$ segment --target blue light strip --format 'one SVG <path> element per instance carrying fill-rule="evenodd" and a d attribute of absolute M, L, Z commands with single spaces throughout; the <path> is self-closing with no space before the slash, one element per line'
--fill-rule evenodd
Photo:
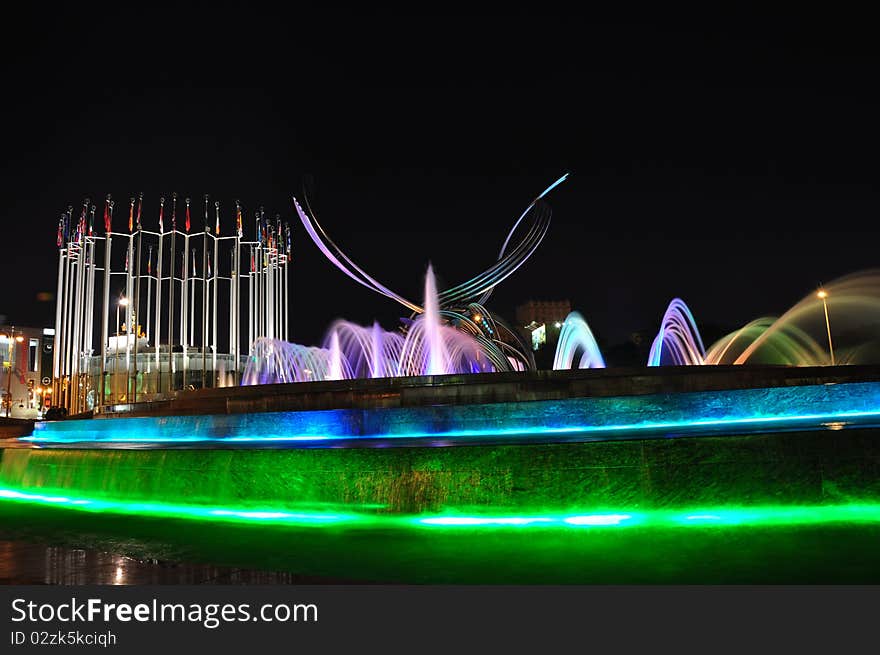
<path fill-rule="evenodd" d="M 844 423 L 866 419 L 880 419 L 880 410 L 863 412 L 841 412 L 829 414 L 810 414 L 767 417 L 753 417 L 728 419 L 657 422 L 596 426 L 541 427 L 508 429 L 502 428 L 432 432 L 425 431 L 358 436 L 350 435 L 295 435 L 273 436 L 242 435 L 219 438 L 196 436 L 144 437 L 125 432 L 102 438 L 101 442 L 124 443 L 175 443 L 222 442 L 226 443 L 319 442 L 359 439 L 383 440 L 388 439 L 456 439 L 528 436 L 602 435 L 623 432 L 633 433 L 672 430 L 690 430 L 700 428 L 734 428 L 740 426 L 781 425 L 785 427 L 799 427 L 801 423 L 818 426 L 824 423 Z M 37 443 L 77 443 L 82 440 L 77 437 L 66 439 L 60 433 L 33 435 L 21 439 Z"/>
<path fill-rule="evenodd" d="M 36 444 L 111 443 L 128 444 L 192 444 L 196 443 L 326 445 L 349 440 L 389 441 L 410 440 L 433 440 L 432 445 L 454 445 L 455 441 L 531 438 L 579 438 L 606 439 L 662 437 L 704 433 L 728 434 L 757 429 L 831 429 L 880 423 L 880 382 L 638 396 L 611 398 L 587 398 L 478 405 L 452 405 L 383 409 L 300 411 L 226 415 L 114 418 L 38 423 L 33 436 L 23 439 Z"/>

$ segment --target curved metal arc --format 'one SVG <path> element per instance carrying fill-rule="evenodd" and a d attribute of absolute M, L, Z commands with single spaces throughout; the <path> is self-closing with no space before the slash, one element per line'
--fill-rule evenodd
<path fill-rule="evenodd" d="M 478 289 L 469 295 L 475 296 L 482 293 L 479 302 L 484 303 L 489 297 L 493 288 L 519 268 L 533 253 L 543 239 L 549 227 L 549 215 L 544 225 L 538 227 L 542 222 L 541 215 L 523 240 L 511 252 L 509 257 L 504 257 L 511 239 L 525 216 L 553 189 L 567 179 L 568 172 L 551 184 L 534 199 L 519 217 L 503 243 L 499 256 L 499 262 L 471 280 L 439 294 L 442 302 L 450 302 L 452 298 L 466 298 L 471 289 Z M 308 195 L 304 193 L 304 202 L 311 216 L 310 218 L 293 197 L 294 204 L 300 219 L 313 242 L 334 265 L 358 283 L 380 294 L 397 301 L 415 313 L 421 313 L 423 308 L 386 287 L 354 263 L 332 240 L 320 224 L 308 200 Z"/>
<path fill-rule="evenodd" d="M 303 211 L 294 197 L 294 203 L 301 221 L 312 239 L 322 252 L 339 268 L 353 279 L 379 293 L 394 300 L 416 312 L 421 313 L 421 307 L 386 287 L 354 263 L 330 238 L 317 220 L 316 216 L 309 203 L 306 195 L 304 201 L 312 216 L 311 220 Z M 339 258 L 343 259 L 352 269 L 361 275 L 363 279 L 359 278 L 354 274 L 332 254 L 315 232 L 315 227 L 336 252 Z"/>
<path fill-rule="evenodd" d="M 440 294 L 440 302 L 446 304 L 458 300 L 478 297 L 477 302 L 483 305 L 491 294 L 491 289 L 515 272 L 535 251 L 540 244 L 549 229 L 550 217 L 551 213 L 548 206 L 543 205 L 545 211 L 540 214 L 521 242 L 504 257 L 500 259 L 488 269 L 470 280 L 445 291 Z"/>

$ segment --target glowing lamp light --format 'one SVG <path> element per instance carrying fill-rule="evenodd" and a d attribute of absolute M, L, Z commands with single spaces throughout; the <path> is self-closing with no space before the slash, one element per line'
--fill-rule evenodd
<path fill-rule="evenodd" d="M 118 304 L 121 306 L 128 306 L 129 302 L 129 300 L 125 297 L 123 297 L 119 299 Z"/>
<path fill-rule="evenodd" d="M 580 526 L 607 526 L 618 525 L 632 518 L 632 516 L 627 514 L 597 514 L 593 515 L 570 516 L 564 519 L 565 524 Z"/>
<path fill-rule="evenodd" d="M 820 289 L 817 293 L 817 297 L 821 299 L 824 299 L 828 297 L 828 294 L 826 290 L 822 289 Z"/>
<path fill-rule="evenodd" d="M 546 517 L 480 517 L 455 516 L 451 517 L 435 517 L 420 519 L 419 523 L 423 525 L 440 526 L 480 526 L 503 525 L 510 526 L 525 525 L 529 525 L 537 523 L 552 523 L 554 519 Z"/>
<path fill-rule="evenodd" d="M 19 336 L 21 335 L 15 337 L 15 341 L 19 343 L 22 343 L 24 340 L 23 336 Z"/>

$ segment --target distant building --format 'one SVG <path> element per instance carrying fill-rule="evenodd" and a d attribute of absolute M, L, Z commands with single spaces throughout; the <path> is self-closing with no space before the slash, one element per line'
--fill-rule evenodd
<path fill-rule="evenodd" d="M 49 328 L 40 328 L 13 326 L 0 324 L 0 365 L 2 369 L 0 376 L 0 416 L 8 416 L 18 418 L 37 418 L 44 409 L 51 405 L 51 387 L 53 375 L 53 352 L 54 330 Z"/>
<path fill-rule="evenodd" d="M 535 354 L 536 363 L 539 368 L 551 368 L 562 324 L 571 311 L 571 304 L 569 300 L 556 300 L 552 301 L 540 300 L 530 300 L 515 308 L 516 327 L 525 339 L 530 343 Z"/>
<path fill-rule="evenodd" d="M 569 300 L 546 301 L 540 301 L 531 300 L 515 308 L 515 314 L 518 326 L 524 327 L 533 323 L 540 324 L 545 324 L 549 328 L 557 323 L 562 323 L 571 311 L 571 304 Z"/>

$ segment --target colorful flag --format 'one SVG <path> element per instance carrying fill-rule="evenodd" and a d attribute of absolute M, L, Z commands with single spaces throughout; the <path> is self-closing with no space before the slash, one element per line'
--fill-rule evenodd
<path fill-rule="evenodd" d="M 90 209 L 88 229 L 88 235 L 93 237 L 94 230 L 93 228 L 95 212 L 96 208 L 95 205 L 91 205 Z"/>
<path fill-rule="evenodd" d="M 236 201 L 236 226 L 238 238 L 241 239 L 243 234 L 242 222 L 242 218 L 241 207 L 238 201 Z"/>
<path fill-rule="evenodd" d="M 133 230 L 134 211 L 135 199 L 134 197 L 130 197 L 130 210 L 128 226 L 129 231 L 132 232 Z"/>
<path fill-rule="evenodd" d="M 105 232 L 107 233 L 111 232 L 111 224 L 110 207 L 111 197 L 109 193 L 105 200 L 104 216 Z"/>
<path fill-rule="evenodd" d="M 165 200 L 164 196 L 160 198 L 159 226 L 160 233 L 164 233 L 164 223 L 163 219 L 164 211 L 164 204 Z"/>
<path fill-rule="evenodd" d="M 177 193 L 173 191 L 172 198 L 172 215 L 171 219 L 172 221 L 172 230 L 175 231 L 176 229 L 176 209 Z"/>
<path fill-rule="evenodd" d="M 59 219 L 57 234 L 56 243 L 59 248 L 62 248 L 64 243 L 63 234 L 64 215 L 63 213 Z"/>
<path fill-rule="evenodd" d="M 86 217 L 88 208 L 88 204 L 89 198 L 84 201 L 83 207 L 80 218 L 77 228 L 77 241 L 79 241 L 85 236 L 86 230 Z"/>
<path fill-rule="evenodd" d="M 189 232 L 191 227 L 190 206 L 190 198 L 186 198 L 185 227 L 187 233 Z"/>
<path fill-rule="evenodd" d="M 149 276 L 151 274 L 151 270 L 152 250 L 152 246 L 150 246 L 148 252 L 147 272 Z"/>
<path fill-rule="evenodd" d="M 215 201 L 215 213 L 216 217 L 215 228 L 215 235 L 219 236 L 220 232 L 219 209 L 219 201 Z"/>
<path fill-rule="evenodd" d="M 126 272 L 129 270 L 129 256 L 127 251 L 126 254 L 126 255 L 124 267 Z"/>
<path fill-rule="evenodd" d="M 255 271 L 255 259 L 254 250 L 252 246 L 250 249 L 250 271 L 253 272 Z"/>
<path fill-rule="evenodd" d="M 136 221 L 137 229 L 141 231 L 141 217 L 142 209 L 143 195 L 143 191 L 139 195 L 137 212 Z"/>
<path fill-rule="evenodd" d="M 285 228 L 286 236 L 286 251 L 289 255 L 291 251 L 291 232 L 290 225 L 286 224 Z"/>

